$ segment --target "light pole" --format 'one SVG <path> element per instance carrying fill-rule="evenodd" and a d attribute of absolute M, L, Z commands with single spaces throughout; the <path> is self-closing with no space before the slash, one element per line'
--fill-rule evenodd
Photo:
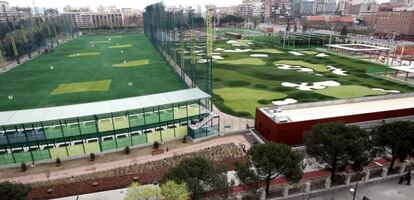
<path fill-rule="evenodd" d="M 358 187 L 358 181 L 359 183 L 358 179 L 357 179 L 355 188 L 350 188 L 350 192 L 353 193 L 353 200 L 355 200 Z"/>

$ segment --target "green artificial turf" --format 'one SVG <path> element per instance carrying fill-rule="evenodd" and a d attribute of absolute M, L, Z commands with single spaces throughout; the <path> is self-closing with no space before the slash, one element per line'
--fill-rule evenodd
<path fill-rule="evenodd" d="M 223 64 L 240 65 L 263 65 L 266 63 L 261 60 L 262 59 L 256 58 L 241 58 L 243 59 L 227 60 L 228 59 L 222 60 L 217 60 L 216 62 L 219 64 Z"/>
<path fill-rule="evenodd" d="M 284 98 L 288 95 L 281 93 L 268 91 L 261 89 L 257 89 L 241 87 L 226 87 L 214 90 L 214 94 L 219 96 L 220 98 L 225 100 L 224 105 L 230 108 L 233 112 L 240 113 L 247 113 L 251 116 L 255 116 L 255 108 L 261 105 L 259 102 L 270 102 L 273 100 Z"/>
<path fill-rule="evenodd" d="M 324 89 L 320 90 L 316 90 L 313 92 L 320 94 L 333 97 L 339 99 L 345 99 L 363 97 L 365 96 L 380 95 L 386 94 L 386 92 L 375 90 L 371 90 L 373 89 L 364 86 L 354 85 L 345 85 L 343 86 L 331 87 Z"/>
<path fill-rule="evenodd" d="M 143 34 L 118 34 L 116 35 L 105 35 L 83 36 L 56 48 L 52 53 L 43 55 L 0 75 L 0 111 L 73 104 L 106 100 L 185 89 L 186 87 L 149 41 Z M 103 90 L 87 92 L 88 88 L 75 89 L 70 85 L 61 85 L 87 82 L 100 81 L 103 80 L 111 80 L 108 90 Z M 69 87 L 70 93 L 60 92 L 50 94 L 60 86 Z M 126 45 L 121 48 L 110 48 L 108 47 Z M 9 95 L 13 96 L 12 100 L 7 99 Z M 125 59 L 128 64 L 123 65 Z"/>
<path fill-rule="evenodd" d="M 322 64 L 314 64 L 299 60 L 277 60 L 279 61 L 275 61 L 274 64 L 285 64 L 295 66 L 301 66 L 312 69 L 317 72 L 325 72 L 329 71 L 326 67 L 326 65 Z"/>
<path fill-rule="evenodd" d="M 275 47 L 268 44 L 255 42 L 247 47 L 235 47 L 225 41 L 217 41 L 214 45 L 215 48 L 219 47 L 225 49 L 247 48 L 252 49 L 254 53 L 264 49 L 274 49 L 276 53 L 269 53 L 267 58 L 250 58 L 251 52 L 246 52 L 236 53 L 219 51 L 225 60 L 219 60 L 213 63 L 213 89 L 215 97 L 214 104 L 222 111 L 232 115 L 253 118 L 255 107 L 261 105 L 268 105 L 272 103 L 270 99 L 275 98 L 281 94 L 287 95 L 279 98 L 293 98 L 300 102 L 298 103 L 351 98 L 375 95 L 382 95 L 386 93 L 370 89 L 372 88 L 381 88 L 387 90 L 398 90 L 403 93 L 408 92 L 413 92 L 414 88 L 371 76 L 366 73 L 371 71 L 378 72 L 384 70 L 385 66 L 331 54 L 327 57 L 316 57 L 313 50 L 304 50 L 304 56 L 293 56 L 285 49 Z M 303 82 L 310 83 L 330 80 L 339 82 L 342 86 L 334 87 L 322 90 L 306 91 L 302 91 L 295 88 L 288 88 L 281 85 L 282 82 L 301 83 Z M 315 73 L 300 72 L 296 70 L 285 70 L 276 68 L 274 63 L 294 65 L 298 65 L 309 68 L 314 69 Z M 207 64 L 196 64 L 198 82 L 200 83 L 206 72 L 200 69 L 206 69 Z M 349 75 L 347 76 L 342 76 L 334 74 L 325 67 L 328 65 L 342 69 Z M 189 62 L 186 62 L 186 70 L 189 75 L 191 72 Z M 245 95 L 249 91 L 248 98 L 239 98 L 239 93 Z M 251 59 L 260 59 L 261 63 L 254 61 Z M 277 95 L 271 98 L 271 94 Z M 237 101 L 232 98 L 238 97 Z"/>

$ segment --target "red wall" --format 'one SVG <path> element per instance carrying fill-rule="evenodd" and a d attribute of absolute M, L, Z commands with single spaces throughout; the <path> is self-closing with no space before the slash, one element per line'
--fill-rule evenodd
<path fill-rule="evenodd" d="M 414 115 L 414 108 L 381 112 L 363 114 L 330 118 L 321 119 L 304 121 L 296 122 L 292 122 L 279 124 L 275 122 L 259 109 L 256 109 L 255 128 L 260 134 L 267 139 L 275 142 L 284 143 L 289 145 L 302 144 L 303 140 L 304 133 L 309 130 L 315 124 L 331 122 L 340 121 L 347 123 L 366 122 L 364 121 L 378 120 L 390 118 L 407 116 Z"/>

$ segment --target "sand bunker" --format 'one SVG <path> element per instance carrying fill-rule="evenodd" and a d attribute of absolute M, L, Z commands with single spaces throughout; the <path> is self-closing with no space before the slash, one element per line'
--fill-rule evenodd
<path fill-rule="evenodd" d="M 223 51 L 225 49 L 221 48 L 216 48 L 213 50 L 218 51 Z"/>
<path fill-rule="evenodd" d="M 224 58 L 222 56 L 212 55 L 212 58 L 216 60 L 223 60 Z"/>
<path fill-rule="evenodd" d="M 213 53 L 211 54 L 213 55 L 221 55 L 221 53 L 215 52 Z"/>
<path fill-rule="evenodd" d="M 252 54 L 249 56 L 253 57 L 257 57 L 266 58 L 269 56 L 266 54 Z"/>
<path fill-rule="evenodd" d="M 224 50 L 224 52 L 236 53 L 249 52 L 253 50 L 251 49 L 240 49 L 236 48 L 235 50 Z"/>
<path fill-rule="evenodd" d="M 236 47 L 247 46 L 254 44 L 255 43 L 250 42 L 252 41 L 246 40 L 230 40 L 225 43 L 230 44 L 231 44 L 231 45 Z"/>
<path fill-rule="evenodd" d="M 343 76 L 347 76 L 349 75 L 345 73 L 347 72 L 341 69 L 342 68 L 338 68 L 328 65 L 329 66 L 325 66 L 330 70 L 331 70 L 332 73 Z"/>
<path fill-rule="evenodd" d="M 330 56 L 324 53 L 320 53 L 315 56 L 317 57 L 327 57 Z"/>
<path fill-rule="evenodd" d="M 286 98 L 286 99 L 279 101 L 273 101 L 272 104 L 275 105 L 279 106 L 293 104 L 299 102 L 295 99 L 291 98 Z"/>
<path fill-rule="evenodd" d="M 372 88 L 372 90 L 385 92 L 388 93 L 400 93 L 400 91 L 396 90 L 387 90 L 379 88 Z"/>
<path fill-rule="evenodd" d="M 279 68 L 277 69 L 288 70 L 296 70 L 300 72 L 313 72 L 313 69 L 305 68 L 301 66 L 293 66 L 285 64 L 274 64 Z"/>
<path fill-rule="evenodd" d="M 288 52 L 296 56 L 301 56 L 305 54 L 303 54 L 298 52 L 292 51 L 290 51 Z"/>
<path fill-rule="evenodd" d="M 282 86 L 287 87 L 293 87 L 303 91 L 310 91 L 324 89 L 328 87 L 334 87 L 342 85 L 338 82 L 334 81 L 323 81 L 321 82 L 315 82 L 310 85 L 309 83 L 305 83 L 297 84 L 289 82 L 282 82 Z"/>
<path fill-rule="evenodd" d="M 203 63 L 207 63 L 207 60 L 205 59 L 199 59 L 195 62 L 202 64 Z"/>

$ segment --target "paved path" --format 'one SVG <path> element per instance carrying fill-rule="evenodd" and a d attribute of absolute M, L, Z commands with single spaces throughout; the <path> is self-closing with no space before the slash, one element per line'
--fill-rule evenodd
<path fill-rule="evenodd" d="M 7 181 L 17 182 L 22 183 L 28 183 L 41 182 L 51 180 L 66 178 L 73 176 L 77 176 L 92 173 L 105 171 L 113 169 L 120 167 L 127 166 L 135 164 L 140 164 L 152 161 L 159 160 L 182 154 L 186 154 L 222 144 L 234 143 L 237 144 L 244 144 L 247 150 L 251 145 L 248 140 L 249 133 L 245 134 L 230 135 L 222 137 L 217 137 L 209 140 L 198 142 L 182 148 L 173 149 L 160 155 L 154 156 L 150 155 L 146 155 L 137 157 L 133 157 L 126 159 L 116 161 L 101 163 L 90 166 L 85 166 L 61 170 L 52 171 L 48 173 L 42 173 L 23 176 L 14 177 L 10 178 L 0 179 L 0 182 Z"/>
<path fill-rule="evenodd" d="M 238 117 L 233 116 L 220 111 L 215 105 L 213 108 L 213 111 L 219 114 L 220 118 L 220 131 L 225 133 L 228 132 L 233 132 L 247 130 L 246 128 L 246 124 L 247 124 L 251 127 L 255 126 L 254 125 L 254 119 L 250 119 Z"/>
<path fill-rule="evenodd" d="M 397 184 L 399 178 L 395 178 L 384 182 L 374 183 L 366 185 L 359 186 L 357 190 L 356 200 L 362 200 L 363 196 L 367 197 L 371 200 L 414 200 L 414 190 L 413 186 L 401 185 Z M 304 199 L 315 200 L 352 200 L 353 194 L 348 190 L 344 190 L 336 193 L 328 193 L 315 197 L 311 197 L 305 196 Z"/>

